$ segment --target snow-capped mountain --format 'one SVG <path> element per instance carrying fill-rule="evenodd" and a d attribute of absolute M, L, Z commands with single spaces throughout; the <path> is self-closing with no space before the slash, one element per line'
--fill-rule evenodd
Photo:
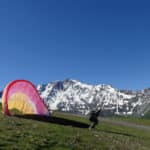
<path fill-rule="evenodd" d="M 109 85 L 103 85 L 105 84 L 97 85 L 90 85 L 74 80 L 66 79 L 68 80 L 52 82 L 47 84 L 42 84 L 37 86 L 37 89 L 42 97 L 50 108 L 52 110 L 58 110 L 76 113 L 87 115 L 91 110 L 96 109 L 98 109 L 103 107 L 103 114 L 106 115 L 110 114 L 131 115 L 136 115 L 140 116 L 142 115 L 149 110 L 150 110 L 150 89 L 146 89 L 141 91 L 134 91 L 120 90 L 116 89 Z"/>
<path fill-rule="evenodd" d="M 112 115 L 116 114 L 123 115 L 128 115 L 143 116 L 145 113 L 150 112 L 150 88 L 138 91 L 125 90 L 121 90 L 114 88 L 110 85 L 103 85 L 105 84 L 97 85 L 91 85 L 79 82 L 79 81 L 68 79 L 67 79 L 63 81 L 59 81 L 51 82 L 47 84 L 41 84 L 37 86 L 37 91 L 38 89 L 39 93 L 51 110 L 58 110 L 76 113 L 85 115 L 87 114 L 92 110 L 101 108 L 103 109 L 102 114 L 105 115 Z M 1 103 L 2 92 L 0 92 L 0 101 Z"/>

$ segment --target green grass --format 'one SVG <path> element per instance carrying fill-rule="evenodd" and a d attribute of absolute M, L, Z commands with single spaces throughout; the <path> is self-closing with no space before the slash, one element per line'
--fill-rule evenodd
<path fill-rule="evenodd" d="M 135 129 L 106 123 L 102 123 L 97 126 L 95 130 L 89 130 L 86 128 L 80 128 L 72 126 L 67 126 L 59 124 L 49 123 L 38 121 L 25 119 L 14 117 L 5 116 L 0 113 L 0 149 L 15 150 L 39 150 L 43 149 L 54 150 L 150 150 L 150 132 L 148 131 Z M 75 116 L 67 115 L 64 113 L 55 112 L 53 115 L 57 117 L 64 118 L 69 121 L 70 120 L 77 121 L 81 123 L 85 123 L 89 124 L 88 119 Z"/>
<path fill-rule="evenodd" d="M 150 126 L 150 119 L 146 118 L 139 118 L 130 116 L 126 117 L 119 116 L 115 117 L 110 117 L 110 119 L 114 120 L 123 121 L 136 124 Z"/>

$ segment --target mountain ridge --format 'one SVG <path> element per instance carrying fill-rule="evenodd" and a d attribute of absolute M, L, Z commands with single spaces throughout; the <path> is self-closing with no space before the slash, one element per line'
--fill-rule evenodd
<path fill-rule="evenodd" d="M 77 80 L 70 79 L 66 79 L 61 81 L 56 81 L 50 82 L 46 84 L 41 84 L 37 85 L 37 89 L 40 95 L 44 100 L 48 106 L 50 110 L 57 110 L 79 114 L 86 115 L 92 110 L 97 110 L 103 107 L 102 115 L 106 115 L 130 115 L 139 116 L 137 117 L 143 116 L 148 112 L 150 111 L 150 88 L 134 91 L 136 90 L 120 90 L 116 88 L 115 88 L 111 85 L 104 84 L 90 85 L 92 84 L 83 83 Z M 0 92 L 0 97 L 2 97 L 2 92 Z"/>
<path fill-rule="evenodd" d="M 57 81 L 51 82 L 47 84 L 41 84 L 37 86 L 37 89 L 42 97 L 50 108 L 50 109 L 54 110 L 58 110 L 70 112 L 77 113 L 85 115 L 89 113 L 90 111 L 94 109 L 98 109 L 104 105 L 103 114 L 106 115 L 112 115 L 116 114 L 125 115 L 130 115 L 143 116 L 148 110 L 149 112 L 150 100 L 150 88 L 149 88 L 142 90 L 137 91 L 127 90 L 120 90 L 116 88 L 113 88 L 112 85 L 100 84 L 96 85 L 92 85 L 80 82 L 81 81 L 70 79 L 65 79 L 67 80 Z"/>

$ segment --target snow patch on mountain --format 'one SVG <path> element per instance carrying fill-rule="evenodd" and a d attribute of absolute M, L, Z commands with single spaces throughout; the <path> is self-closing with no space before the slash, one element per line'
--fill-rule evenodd
<path fill-rule="evenodd" d="M 149 88 L 142 90 L 137 91 L 125 90 L 121 90 L 114 88 L 110 85 L 101 84 L 99 85 L 92 85 L 83 83 L 76 80 L 66 79 L 68 80 L 51 82 L 47 84 L 40 84 L 36 87 L 40 95 L 44 100 L 48 106 L 51 110 L 58 110 L 87 115 L 90 111 L 94 109 L 98 109 L 103 107 L 103 112 L 102 110 L 103 115 L 112 115 L 116 114 L 123 115 L 129 115 L 142 116 L 146 113 L 150 111 L 150 88 Z M 2 92 L 0 92 L 0 101 L 1 103 Z"/>
<path fill-rule="evenodd" d="M 116 114 L 114 113 L 121 114 L 133 114 L 135 110 L 136 107 L 142 105 L 142 101 L 141 100 L 137 98 L 137 93 L 135 92 L 128 93 L 124 92 L 112 87 L 111 85 L 99 84 L 101 85 L 91 85 L 79 82 L 80 81 L 75 80 L 71 80 L 67 79 L 68 80 L 52 82 L 47 84 L 39 85 L 38 84 L 37 89 L 42 97 L 50 108 L 52 110 L 56 110 L 67 111 L 75 113 L 86 114 L 90 112 L 90 111 L 94 109 L 98 109 L 104 106 L 103 112 L 105 113 Z"/>

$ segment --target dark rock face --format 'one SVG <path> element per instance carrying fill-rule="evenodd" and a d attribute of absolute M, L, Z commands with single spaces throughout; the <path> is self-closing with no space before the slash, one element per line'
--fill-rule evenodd
<path fill-rule="evenodd" d="M 0 91 L 0 97 L 2 97 L 3 91 Z"/>

